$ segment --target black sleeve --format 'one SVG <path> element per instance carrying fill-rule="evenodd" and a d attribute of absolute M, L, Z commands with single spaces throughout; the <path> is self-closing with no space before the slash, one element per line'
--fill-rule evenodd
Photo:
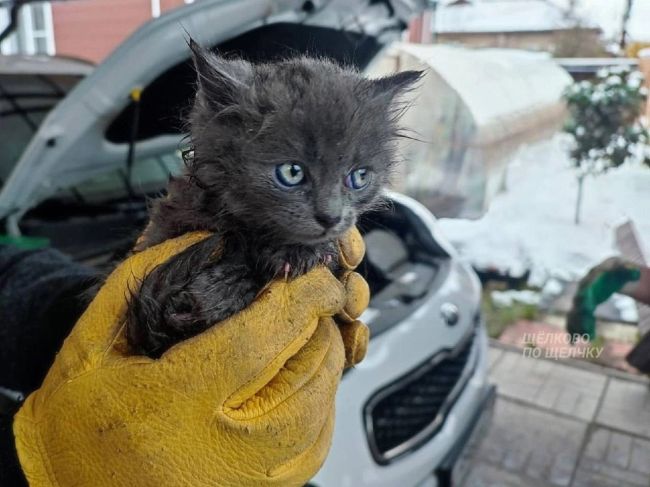
<path fill-rule="evenodd" d="M 23 250 L 8 246 L 0 246 L 0 387 L 22 392 L 26 396 L 40 385 L 63 341 L 85 308 L 91 295 L 89 291 L 98 280 L 97 271 L 74 262 L 66 256 L 52 249 Z M 0 413 L 0 486 L 26 486 L 16 455 L 12 427 L 14 410 L 6 406 Z"/>
<path fill-rule="evenodd" d="M 15 448 L 14 439 L 12 431 L 13 416 L 10 414 L 0 414 L 0 485 L 7 487 L 27 487 L 27 483 L 20 466 Z"/>

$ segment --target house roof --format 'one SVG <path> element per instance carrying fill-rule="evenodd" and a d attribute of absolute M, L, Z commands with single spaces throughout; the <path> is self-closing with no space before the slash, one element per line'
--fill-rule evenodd
<path fill-rule="evenodd" d="M 454 2 L 439 6 L 432 24 L 436 33 L 488 33 L 511 32 L 539 32 L 565 29 L 573 27 L 573 22 L 566 18 L 563 10 L 556 5 L 543 0 L 487 0 L 471 2 Z M 593 23 L 586 26 L 593 27 Z"/>
<path fill-rule="evenodd" d="M 531 113 L 559 103 L 563 92 L 571 82 L 571 78 L 565 70 L 558 66 L 548 54 L 509 49 L 468 49 L 456 46 L 440 45 L 401 44 L 396 48 L 404 54 L 411 56 L 437 73 L 458 95 L 470 112 L 477 126 L 499 125 L 503 131 L 520 129 L 516 124 L 507 123 L 527 113 Z M 477 84 L 475 76 L 467 76 L 472 73 L 481 73 L 481 82 Z"/>
<path fill-rule="evenodd" d="M 581 0 L 576 4 L 577 16 L 599 26 L 603 31 L 605 37 L 612 40 L 617 40 L 620 36 L 622 22 L 627 0 Z M 635 0 L 632 5 L 632 9 L 627 27 L 630 41 L 637 41 L 646 42 L 650 41 L 650 0 Z M 562 9 L 568 6 L 570 0 L 547 0 Z"/>

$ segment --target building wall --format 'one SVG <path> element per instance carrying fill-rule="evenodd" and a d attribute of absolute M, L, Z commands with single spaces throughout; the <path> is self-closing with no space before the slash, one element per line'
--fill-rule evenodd
<path fill-rule="evenodd" d="M 63 2 L 56 2 L 52 4 L 52 12 L 56 50 L 56 54 L 77 57 L 98 63 L 108 55 L 135 30 L 151 18 L 158 11 L 162 13 L 184 4 L 184 0 L 70 0 Z"/>
<path fill-rule="evenodd" d="M 470 47 L 483 48 L 488 47 L 509 48 L 551 52 L 555 53 L 561 43 L 563 43 L 563 38 L 568 33 L 560 31 L 542 31 L 540 32 L 510 32 L 488 33 L 436 33 L 435 38 L 437 42 L 446 43 L 455 43 Z M 585 30 L 581 32 L 581 41 L 594 46 L 599 45 L 599 31 L 595 30 Z"/>
<path fill-rule="evenodd" d="M 535 32 L 533 33 L 438 33 L 434 35 L 438 42 L 445 43 L 455 43 L 470 47 L 482 48 L 487 47 L 512 48 L 538 50 L 551 50 L 554 45 L 554 38 L 552 32 Z"/>

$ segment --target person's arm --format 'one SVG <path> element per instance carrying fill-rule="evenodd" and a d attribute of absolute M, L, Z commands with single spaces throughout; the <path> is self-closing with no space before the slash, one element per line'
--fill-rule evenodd
<path fill-rule="evenodd" d="M 6 245 L 0 245 L 0 379 L 0 486 L 17 487 L 28 486 L 17 456 L 12 428 L 14 415 L 20 404 L 16 399 L 19 391 L 24 394 L 30 393 L 40 385 L 63 341 L 87 305 L 86 291 L 96 280 L 96 271 L 74 262 L 66 256 L 53 249 L 26 250 Z"/>
<path fill-rule="evenodd" d="M 13 422 L 13 415 L 7 412 L 0 415 L 0 485 L 12 487 L 27 487 L 27 482 L 22 471 L 17 455 L 12 428 Z"/>
<path fill-rule="evenodd" d="M 602 303 L 611 297 L 615 293 L 620 292 L 630 285 L 632 292 L 639 292 L 637 286 L 642 275 L 638 265 L 624 260 L 618 257 L 612 257 L 591 268 L 587 274 L 579 281 L 577 289 L 573 299 L 572 307 L 567 316 L 566 324 L 568 332 L 574 337 L 580 335 L 587 335 L 591 339 L 596 338 L 596 327 L 595 310 Z"/>
<path fill-rule="evenodd" d="M 0 342 L 0 386 L 27 394 L 36 389 L 42 382 L 62 343 L 89 302 L 88 289 L 98 281 L 98 271 L 73 261 L 67 256 L 51 248 L 28 250 L 6 245 L 0 245 Z"/>

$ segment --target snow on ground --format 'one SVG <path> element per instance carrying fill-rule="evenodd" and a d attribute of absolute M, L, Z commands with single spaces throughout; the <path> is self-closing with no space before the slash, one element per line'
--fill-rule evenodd
<path fill-rule="evenodd" d="M 573 224 L 578 181 L 567 155 L 567 137 L 559 134 L 553 139 L 523 148 L 508 169 L 505 191 L 495 197 L 485 215 L 480 220 L 439 219 L 442 230 L 458 250 L 462 258 L 479 268 L 494 268 L 518 277 L 530 268 L 530 285 L 542 286 L 551 276 L 569 280 L 579 278 L 593 265 L 618 252 L 614 249 L 614 228 L 629 219 L 633 221 L 648 258 L 650 254 L 650 169 L 639 164 L 632 164 L 585 180 L 582 209 L 582 222 L 578 225 Z"/>
<path fill-rule="evenodd" d="M 491 293 L 492 302 L 499 307 L 511 307 L 514 302 L 536 306 L 540 304 L 541 298 L 541 294 L 537 292 L 528 289 L 518 290 L 511 289 L 503 291 L 493 290 Z"/>
<path fill-rule="evenodd" d="M 615 294 L 612 296 L 614 305 L 619 312 L 622 320 L 626 322 L 635 323 L 639 321 L 639 316 L 637 304 L 635 300 L 631 297 L 619 294 Z"/>

